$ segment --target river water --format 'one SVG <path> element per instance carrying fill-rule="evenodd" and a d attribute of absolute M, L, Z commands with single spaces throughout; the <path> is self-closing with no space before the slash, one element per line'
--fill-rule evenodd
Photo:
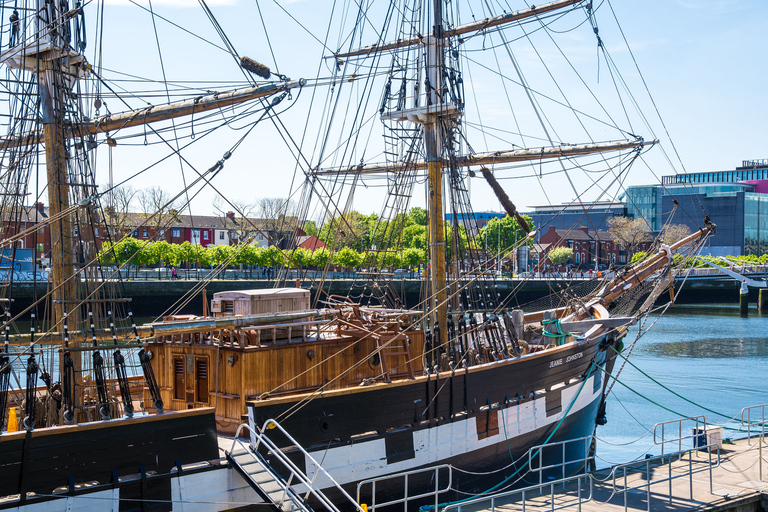
<path fill-rule="evenodd" d="M 768 316 L 759 316 L 755 307 L 749 309 L 749 318 L 741 318 L 736 304 L 709 304 L 705 305 L 673 305 L 652 328 L 638 340 L 629 359 L 636 367 L 626 364 L 611 392 L 607 404 L 608 424 L 598 427 L 598 468 L 643 457 L 648 453 L 659 456 L 662 446 L 654 444 L 652 428 L 654 424 L 684 417 L 706 416 L 707 423 L 720 423 L 737 416 L 723 431 L 723 438 L 744 434 L 728 427 L 739 427 L 741 409 L 768 403 Z M 665 425 L 667 439 L 678 437 L 679 425 Z M 625 346 L 629 346 L 639 331 L 636 326 L 625 339 Z M 682 424 L 684 436 L 690 434 L 693 421 Z M 665 447 L 665 452 L 675 451 L 679 446 L 676 442 Z M 690 447 L 692 441 L 683 441 L 683 448 Z M 614 374 L 622 363 L 618 360 Z M 660 428 L 655 431 L 660 441 Z"/>

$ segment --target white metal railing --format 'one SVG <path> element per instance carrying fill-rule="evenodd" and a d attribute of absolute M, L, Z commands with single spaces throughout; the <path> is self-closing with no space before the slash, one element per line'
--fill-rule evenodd
<path fill-rule="evenodd" d="M 584 475 L 588 474 L 589 470 L 588 461 L 594 460 L 594 456 L 590 454 L 590 448 L 591 444 L 594 440 L 594 436 L 585 437 L 568 440 L 531 447 L 528 451 L 528 464 L 529 472 L 539 474 L 539 484 L 543 485 L 544 471 L 554 471 L 560 469 L 561 473 L 560 478 L 562 480 L 566 479 L 567 468 L 575 465 L 582 464 L 584 469 Z M 583 447 L 584 456 L 573 458 L 568 458 L 567 453 L 568 449 L 579 449 Z M 557 462 L 544 465 L 546 460 L 559 455 Z M 555 453 L 557 451 L 561 452 L 559 454 Z"/>
<path fill-rule="evenodd" d="M 711 444 L 704 447 L 652 457 L 639 461 L 632 462 L 615 466 L 612 470 L 613 477 L 612 482 L 614 494 L 623 494 L 625 512 L 628 508 L 628 495 L 630 491 L 646 489 L 647 512 L 651 512 L 651 485 L 668 482 L 669 486 L 668 500 L 670 505 L 672 504 L 672 481 L 686 476 L 690 478 L 689 488 L 691 501 L 693 498 L 693 475 L 700 472 L 709 471 L 710 494 L 712 490 L 712 469 L 720 466 L 720 447 L 716 444 Z M 688 455 L 688 470 L 674 474 L 672 464 L 681 460 Z M 654 479 L 652 471 L 664 465 L 668 468 L 667 475 Z M 698 467 L 694 468 L 693 454 L 698 455 L 703 450 L 707 451 L 706 465 L 697 459 L 695 462 Z M 629 474 L 639 474 L 644 475 L 639 484 L 631 485 L 628 480 Z M 712 460 L 712 454 L 715 449 L 717 455 L 715 464 Z M 623 485 L 620 485 L 619 481 L 623 481 Z"/>
<path fill-rule="evenodd" d="M 403 472 L 364 480 L 358 483 L 356 498 L 359 504 L 362 500 L 364 486 L 371 485 L 371 504 L 367 505 L 368 511 L 373 512 L 378 506 L 379 508 L 402 504 L 404 505 L 404 510 L 408 511 L 408 502 L 414 500 L 432 497 L 434 498 L 435 511 L 437 510 L 440 494 L 447 492 L 451 489 L 453 477 L 452 472 L 452 466 L 444 464 L 427 468 Z M 382 503 L 377 503 L 376 498 L 376 490 L 377 484 L 394 480 L 402 480 L 403 497 L 392 500 Z M 434 489 L 415 495 L 409 495 L 409 480 L 419 476 L 425 479 L 429 473 L 433 473 L 432 477 L 434 481 Z M 443 469 L 447 472 L 447 481 L 445 487 L 440 487 L 440 473 Z"/>
<path fill-rule="evenodd" d="M 285 467 L 291 475 L 288 479 L 276 478 L 275 482 L 282 487 L 285 493 L 292 493 L 291 485 L 304 485 L 312 496 L 319 501 L 322 506 L 332 512 L 341 512 L 316 485 L 314 481 L 321 472 L 358 512 L 365 512 L 314 458 L 283 429 L 275 420 L 268 419 L 260 430 L 255 431 L 246 424 L 241 424 L 238 428 L 234 438 L 231 453 L 238 444 L 245 447 L 244 443 L 239 439 L 241 431 L 245 429 L 250 432 L 253 445 L 252 455 L 258 459 L 258 450 L 263 445 L 273 457 Z M 266 435 L 267 430 L 276 429 L 288 439 L 296 449 L 304 455 L 316 468 L 314 478 L 310 479 L 305 472 L 299 469 L 275 443 Z M 246 446 L 246 451 L 250 453 Z M 272 469 L 267 466 L 267 470 Z"/>
<path fill-rule="evenodd" d="M 763 481 L 763 439 L 765 434 L 766 418 L 766 408 L 768 408 L 768 404 L 761 405 L 743 408 L 740 414 L 742 428 L 746 426 L 748 434 L 747 435 L 748 443 L 751 444 L 752 430 L 752 426 L 759 426 L 760 428 L 758 439 L 758 458 L 759 480 Z"/>
<path fill-rule="evenodd" d="M 522 512 L 526 512 L 526 504 L 527 496 L 532 494 L 538 497 L 542 494 L 542 489 L 549 488 L 549 507 L 539 501 L 531 505 L 536 511 L 547 510 L 552 511 L 575 507 L 581 512 L 582 505 L 593 499 L 594 482 L 591 474 L 582 474 L 563 479 L 556 480 L 546 483 L 508 491 L 491 495 L 474 498 L 446 505 L 440 512 L 456 511 L 461 512 L 466 508 L 473 510 L 481 509 L 487 512 L 495 512 L 499 506 L 506 510 L 511 501 L 517 496 L 522 508 Z M 564 488 L 569 484 L 575 483 L 577 488 L 573 491 L 556 493 L 555 488 L 560 486 Z M 589 483 L 586 487 L 589 493 L 585 494 L 584 483 Z"/>
<path fill-rule="evenodd" d="M 664 455 L 664 448 L 667 443 L 678 442 L 678 453 L 683 451 L 682 443 L 684 440 L 691 439 L 695 436 L 693 428 L 697 432 L 702 429 L 707 431 L 707 421 L 706 417 L 702 415 L 656 423 L 652 428 L 653 432 L 653 444 L 661 446 L 661 454 Z M 683 423 L 692 424 L 690 428 L 692 429 L 690 434 L 683 434 Z M 672 425 L 672 433 L 669 435 L 674 437 L 668 438 L 668 434 L 669 430 Z M 677 424 L 677 430 L 673 427 Z"/>
<path fill-rule="evenodd" d="M 760 405 L 742 408 L 739 416 L 741 420 L 741 426 L 747 428 L 747 436 L 749 441 L 751 441 L 752 433 L 752 426 L 760 426 L 760 438 L 763 434 L 768 420 L 766 417 L 766 409 L 768 409 L 768 404 Z"/>

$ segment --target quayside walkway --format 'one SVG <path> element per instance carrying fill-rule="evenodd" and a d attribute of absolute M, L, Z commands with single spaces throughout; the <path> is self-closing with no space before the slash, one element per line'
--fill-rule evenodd
<path fill-rule="evenodd" d="M 764 490 L 768 491 L 768 454 L 763 446 L 763 469 L 760 468 L 761 441 L 757 436 L 725 444 L 719 450 L 716 444 L 707 449 L 678 452 L 569 478 L 549 481 L 540 486 L 534 486 L 491 497 L 482 497 L 438 508 L 441 511 L 455 510 L 464 512 L 507 511 L 539 512 L 557 510 L 572 510 L 586 512 L 619 512 L 629 510 L 652 511 L 690 511 L 694 510 L 746 512 L 768 510 L 768 494 L 762 494 Z"/>
<path fill-rule="evenodd" d="M 430 493 L 377 503 L 375 488 L 383 480 L 403 479 L 405 484 L 420 471 L 363 482 L 358 488 L 358 503 L 361 497 L 360 487 L 368 486 L 374 491 L 365 494 L 373 503 L 367 503 L 369 512 L 387 506 L 406 511 L 417 510 L 416 499 L 427 500 L 433 504 L 420 507 L 425 512 L 541 512 L 563 510 L 583 512 L 671 511 L 768 511 L 768 452 L 765 435 L 768 424 L 768 404 L 744 408 L 734 419 L 719 425 L 710 423 L 705 416 L 683 418 L 655 424 L 649 431 L 653 452 L 660 454 L 594 471 L 588 471 L 596 456 L 587 449 L 594 441 L 592 436 L 532 447 L 522 459 L 528 469 L 524 477 L 526 487 L 520 487 L 523 476 L 514 481 L 509 477 L 508 483 L 517 487 L 492 494 L 465 498 L 454 502 L 446 501 L 447 491 L 451 488 L 455 470 L 449 466 L 443 466 L 444 478 L 433 478 L 441 483 Z M 583 453 L 585 458 L 564 457 L 566 453 Z M 734 439 L 722 441 L 724 430 Z"/>

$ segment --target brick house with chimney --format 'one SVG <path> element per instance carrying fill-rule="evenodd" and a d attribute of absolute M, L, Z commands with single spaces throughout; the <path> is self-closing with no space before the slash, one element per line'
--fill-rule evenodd
<path fill-rule="evenodd" d="M 630 256 L 622 245 L 612 240 L 608 231 L 598 231 L 590 230 L 584 226 L 572 230 L 558 229 L 554 226 L 549 226 L 548 230 L 542 234 L 539 240 L 542 245 L 546 243 L 548 251 L 556 247 L 567 247 L 573 250 L 574 256 L 568 265 L 585 269 L 594 268 L 596 261 L 599 268 L 603 266 L 607 267 L 611 265 L 623 265 L 628 263 Z M 635 248 L 636 251 L 646 251 L 650 246 L 650 242 L 639 243 Z M 553 265 L 547 258 L 539 262 L 540 268 Z"/>

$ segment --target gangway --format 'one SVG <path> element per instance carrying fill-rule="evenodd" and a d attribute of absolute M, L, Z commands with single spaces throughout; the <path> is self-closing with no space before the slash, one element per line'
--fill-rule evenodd
<path fill-rule="evenodd" d="M 322 509 L 332 512 L 353 508 L 358 512 L 365 512 L 318 463 L 273 419 L 265 422 L 262 428 L 255 431 L 245 424 L 239 426 L 235 435 L 231 450 L 226 453 L 226 458 L 233 467 L 274 512 L 314 512 L 308 502 L 310 495 L 315 499 Z M 282 434 L 306 457 L 316 466 L 315 476 L 322 474 L 330 480 L 347 503 L 335 504 L 315 485 L 314 480 L 309 477 L 291 461 L 288 457 L 266 434 L 271 430 L 276 430 Z M 239 437 L 244 429 L 250 432 L 250 446 Z M 271 456 L 271 463 L 261 454 L 260 449 Z M 299 488 L 307 490 L 304 496 L 298 493 Z M 280 464 L 281 471 L 272 466 Z M 288 477 L 280 476 L 287 473 Z"/>

